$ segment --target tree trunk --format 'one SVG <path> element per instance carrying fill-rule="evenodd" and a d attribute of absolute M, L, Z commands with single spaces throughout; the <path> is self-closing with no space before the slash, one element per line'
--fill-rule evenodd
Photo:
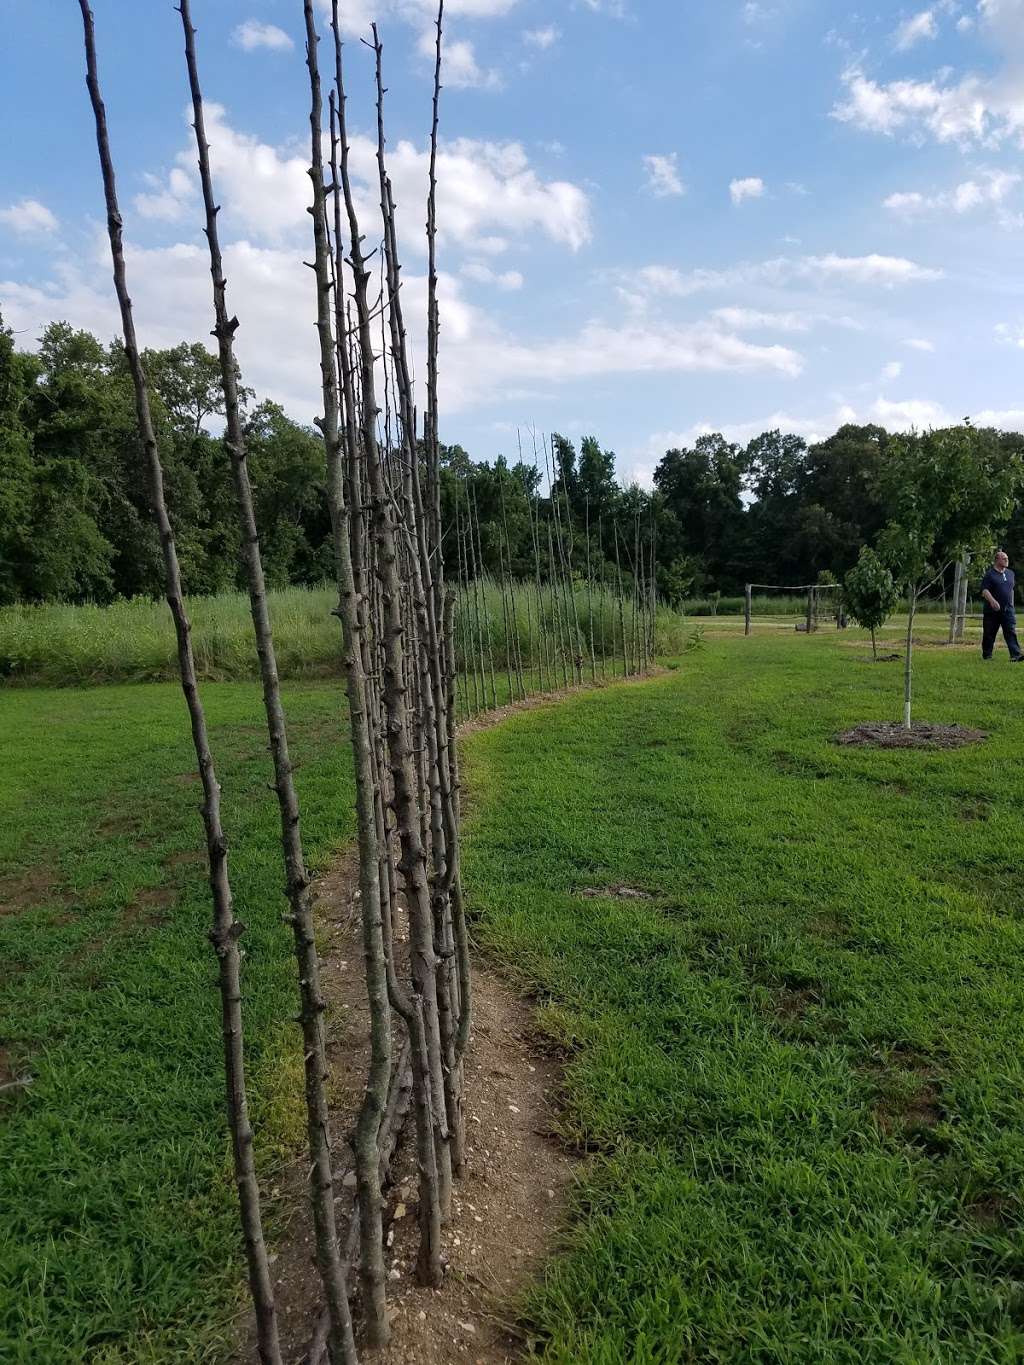
<path fill-rule="evenodd" d="M 913 628 L 915 616 L 917 596 L 915 587 L 908 587 L 908 622 L 907 626 L 904 679 L 903 727 L 909 731 L 912 727 L 911 713 L 912 707 L 912 666 Z"/>

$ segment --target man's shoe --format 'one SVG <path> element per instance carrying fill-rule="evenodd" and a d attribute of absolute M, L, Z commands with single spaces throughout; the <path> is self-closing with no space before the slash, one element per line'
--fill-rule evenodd
<path fill-rule="evenodd" d="M 1024 662 L 1024 654 L 1011 657 L 1011 662 L 1013 663 Z"/>

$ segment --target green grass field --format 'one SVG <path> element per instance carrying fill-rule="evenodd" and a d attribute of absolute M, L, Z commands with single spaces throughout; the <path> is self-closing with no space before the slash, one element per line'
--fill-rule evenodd
<path fill-rule="evenodd" d="M 978 725 L 992 733 L 985 745 L 952 752 L 841 750 L 831 740 L 841 727 L 899 714 L 899 666 L 864 664 L 865 646 L 851 634 L 764 631 L 749 641 L 709 628 L 706 647 L 650 683 L 609 688 L 523 714 L 464 742 L 471 796 L 465 868 L 477 942 L 539 998 L 541 1027 L 566 1057 L 564 1137 L 586 1153 L 567 1240 L 525 1309 L 542 1353 L 558 1365 L 716 1361 L 1012 1362 L 1024 1358 L 1024 1261 L 1020 1193 L 1024 1171 L 1024 988 L 1018 871 L 1024 832 L 1022 681 L 1004 661 L 983 668 L 973 652 L 923 648 L 918 655 L 917 717 Z M 0 804 L 0 1045 L 6 1070 L 36 1077 L 29 1090 L 0 1092 L 0 1359 L 121 1365 L 224 1360 L 243 1279 L 223 1125 L 217 1005 L 199 841 L 198 792 L 178 690 L 156 686 L 0 692 L 6 776 Z M 236 889 L 246 934 L 251 1075 L 268 1179 L 301 1130 L 290 960 L 258 691 L 247 683 L 205 687 L 222 775 Z M 338 687 L 312 680 L 287 686 L 308 845 L 319 866 L 351 829 L 351 771 Z M 623 882 L 648 892 L 648 901 L 580 894 Z"/>
<path fill-rule="evenodd" d="M 1024 991 L 1020 887 L 1024 727 L 1014 671 L 983 666 L 972 652 L 920 651 L 919 716 L 978 724 L 992 732 L 986 745 L 956 752 L 840 750 L 831 737 L 849 722 L 897 714 L 898 669 L 865 664 L 836 637 L 715 640 L 684 670 L 639 689 L 624 688 L 527 715 L 474 739 L 468 769 L 474 793 L 466 869 L 480 936 L 542 996 L 544 1026 L 567 1057 L 565 1136 L 593 1156 L 579 1189 L 568 1243 L 529 1305 L 549 1362 L 803 1361 L 1008 1362 L 1024 1358 L 1024 1265 L 1020 1194 L 1024 1177 Z M 624 883 L 648 891 L 650 901 L 584 898 L 579 892 Z"/>

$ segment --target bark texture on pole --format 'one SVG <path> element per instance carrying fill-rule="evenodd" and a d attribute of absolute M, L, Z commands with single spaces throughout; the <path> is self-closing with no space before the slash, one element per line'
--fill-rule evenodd
<path fill-rule="evenodd" d="M 256 1316 L 258 1352 L 265 1365 L 279 1365 L 281 1360 L 272 1281 L 264 1239 L 246 1090 L 242 1023 L 239 938 L 244 928 L 234 917 L 227 865 L 227 846 L 220 817 L 220 789 L 211 752 L 204 710 L 199 696 L 188 618 L 184 603 L 175 539 L 166 507 L 162 463 L 151 415 L 148 385 L 139 354 L 125 268 L 121 219 L 105 112 L 98 77 L 93 16 L 86 0 L 80 0 L 87 62 L 87 84 L 93 109 L 104 190 L 115 289 L 121 316 L 125 351 L 133 386 L 139 432 L 144 448 L 151 506 L 160 537 L 166 596 L 175 626 L 179 670 L 204 792 L 203 811 L 213 905 L 213 926 L 210 935 L 218 960 L 227 1096 L 227 1112 L 248 1268 L 249 1285 Z"/>
<path fill-rule="evenodd" d="M 298 970 L 310 1164 L 310 1185 L 318 1266 L 331 1314 L 331 1349 L 338 1360 L 355 1361 L 353 1329 L 335 1216 L 330 1119 L 326 1090 L 327 1064 L 322 1015 L 326 1007 L 321 988 L 319 957 L 315 939 L 310 887 L 301 836 L 299 803 L 295 790 L 248 465 L 240 406 L 233 340 L 239 320 L 229 315 L 217 221 L 219 209 L 215 199 L 189 0 L 180 0 L 179 11 L 182 22 L 210 259 L 218 353 L 225 404 L 225 443 L 231 462 L 242 541 L 241 548 L 257 650 L 279 810 L 287 895 Z"/>

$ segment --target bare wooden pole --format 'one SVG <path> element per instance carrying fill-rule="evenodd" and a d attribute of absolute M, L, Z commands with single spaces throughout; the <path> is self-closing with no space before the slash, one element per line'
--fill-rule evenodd
<path fill-rule="evenodd" d="M 627 648 L 624 613 L 624 598 L 619 547 L 619 536 L 617 523 L 613 522 L 615 540 L 616 568 L 618 580 L 618 602 L 623 668 L 623 677 L 629 676 L 629 667 L 627 659 Z"/>
<path fill-rule="evenodd" d="M 166 597 L 175 627 L 179 671 L 204 793 L 203 812 L 213 912 L 212 943 L 217 956 L 225 1066 L 227 1113 L 251 1295 L 255 1310 L 258 1352 L 263 1365 L 280 1365 L 281 1358 L 271 1273 L 264 1239 L 245 1076 L 239 939 L 245 928 L 234 916 L 227 860 L 227 844 L 221 821 L 220 791 L 210 745 L 205 713 L 198 691 L 190 624 L 184 602 L 174 531 L 166 508 L 163 468 L 151 412 L 147 379 L 141 362 L 128 287 L 123 246 L 123 232 L 105 110 L 99 83 L 93 16 L 87 0 L 80 0 L 87 68 L 87 85 L 93 111 L 105 200 L 115 291 L 120 311 L 125 352 L 133 385 L 137 422 L 144 449 L 150 500 L 160 539 Z"/>
<path fill-rule="evenodd" d="M 299 977 L 308 1131 L 311 1158 L 310 1179 L 318 1265 L 332 1313 L 332 1342 L 340 1359 L 355 1360 L 353 1332 L 335 1217 L 329 1110 L 326 1093 L 327 1065 L 322 1016 L 326 1006 L 322 993 L 307 871 L 301 837 L 299 804 L 294 784 L 284 715 L 241 417 L 233 339 L 239 320 L 229 316 L 217 220 L 219 212 L 213 187 L 190 0 L 180 0 L 178 8 L 182 20 L 210 260 L 221 383 L 225 399 L 226 445 L 231 461 L 242 540 L 242 551 L 263 689 L 264 704 L 279 807 L 288 899 Z"/>
<path fill-rule="evenodd" d="M 586 498 L 586 532 L 587 550 L 586 555 L 588 610 L 588 627 L 592 682 L 596 682 L 597 676 L 595 646 L 593 582 L 589 494 Z"/>
<path fill-rule="evenodd" d="M 399 570 L 394 504 L 385 482 L 376 431 L 378 408 L 375 389 L 374 356 L 368 290 L 369 277 L 349 171 L 340 42 L 336 46 L 341 145 L 339 166 L 348 220 L 361 394 L 361 439 L 370 495 L 382 615 L 382 701 L 387 720 L 383 728 L 392 787 L 391 801 L 400 847 L 400 867 L 409 907 L 415 992 L 407 1023 L 411 1036 L 417 1123 L 417 1157 L 420 1179 L 420 1229 L 419 1278 L 434 1287 L 441 1281 L 440 1238 L 440 1208 L 435 1131 L 446 1124 L 442 1085 L 434 1083 L 442 1067 L 436 1005 L 436 964 L 425 853 L 421 836 L 414 764 L 407 733 L 407 697 L 404 684 L 405 633 L 402 608 L 403 586 Z"/>

